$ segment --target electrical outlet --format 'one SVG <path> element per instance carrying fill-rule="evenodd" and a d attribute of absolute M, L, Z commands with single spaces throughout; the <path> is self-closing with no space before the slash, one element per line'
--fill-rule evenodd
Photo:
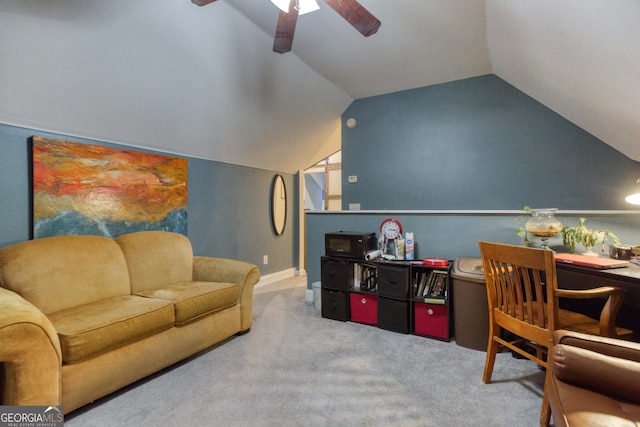
<path fill-rule="evenodd" d="M 351 183 L 357 183 L 358 181 L 358 177 L 354 175 L 350 176 L 348 176 L 348 182 Z"/>
<path fill-rule="evenodd" d="M 268 264 L 268 255 L 264 255 L 263 258 L 263 264 L 266 265 Z"/>

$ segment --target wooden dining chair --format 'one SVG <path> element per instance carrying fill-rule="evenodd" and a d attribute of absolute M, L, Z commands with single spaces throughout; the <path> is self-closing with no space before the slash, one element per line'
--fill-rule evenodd
<path fill-rule="evenodd" d="M 488 301 L 489 317 L 489 333 L 486 359 L 483 376 L 484 383 L 490 383 L 495 360 L 499 347 L 513 351 L 547 369 L 547 352 L 553 345 L 553 334 L 556 329 L 566 329 L 591 334 L 614 337 L 621 333 L 632 332 L 627 330 L 616 330 L 615 321 L 618 312 L 623 302 L 624 294 L 622 289 L 609 286 L 586 290 L 558 290 L 554 252 L 548 249 L 541 249 L 479 241 L 479 245 L 484 269 Z M 566 298 L 608 298 L 598 321 L 584 315 L 558 308 L 559 297 Z M 551 414 L 549 406 L 547 380 L 545 383 L 540 420 L 541 425 L 548 426 Z M 503 331 L 510 331 L 517 339 L 507 339 Z"/>

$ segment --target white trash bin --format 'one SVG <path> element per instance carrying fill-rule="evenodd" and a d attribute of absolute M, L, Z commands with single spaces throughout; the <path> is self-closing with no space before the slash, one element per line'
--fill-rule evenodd
<path fill-rule="evenodd" d="M 321 310 L 321 282 L 314 282 L 312 283 L 313 295 L 313 305 L 316 310 Z"/>

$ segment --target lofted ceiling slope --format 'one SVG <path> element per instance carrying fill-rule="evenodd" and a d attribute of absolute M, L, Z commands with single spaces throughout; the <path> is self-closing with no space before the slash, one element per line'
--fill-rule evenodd
<path fill-rule="evenodd" d="M 640 2 L 629 0 L 600 1 L 596 0 L 409 0 L 359 0 L 364 6 L 383 22 L 377 34 L 369 38 L 363 38 L 327 6 L 318 0 L 322 10 L 299 18 L 292 51 L 312 68 L 354 98 L 359 98 L 424 86 L 490 73 L 495 74 L 634 160 L 640 161 L 640 52 L 635 46 L 640 42 Z M 269 34 L 274 34 L 276 18 L 269 13 L 270 1 L 226 0 Z"/>
<path fill-rule="evenodd" d="M 628 0 L 360 0 L 382 23 L 378 33 L 366 39 L 320 0 L 321 10 L 299 17 L 292 52 L 282 55 L 271 52 L 278 12 L 269 0 L 221 0 L 200 8 L 188 0 L 70 1 L 4 0 L 0 8 L 0 122 L 8 123 L 253 167 L 292 173 L 309 166 L 339 148 L 340 115 L 354 99 L 494 73 L 634 160 L 640 161 L 640 51 L 635 47 L 640 38 L 640 1 Z"/>

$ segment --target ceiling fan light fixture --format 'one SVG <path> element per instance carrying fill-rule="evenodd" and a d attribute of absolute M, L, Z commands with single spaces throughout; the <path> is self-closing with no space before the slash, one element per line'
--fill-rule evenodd
<path fill-rule="evenodd" d="M 274 5 L 279 8 L 278 19 L 274 39 L 273 51 L 277 53 L 281 54 L 291 51 L 293 42 L 298 15 L 311 12 L 320 9 L 316 0 L 289 0 L 287 7 L 286 0 L 270 0 Z M 381 24 L 379 20 L 355 0 L 325 0 L 323 1 L 335 11 L 365 37 L 369 36 L 376 33 Z"/>
<path fill-rule="evenodd" d="M 319 6 L 316 1 L 317 0 L 298 0 L 296 5 L 295 7 L 297 11 L 298 9 L 298 14 L 301 15 L 318 10 L 319 10 Z"/>
<path fill-rule="evenodd" d="M 294 8 L 298 11 L 298 15 L 302 15 L 319 9 L 319 5 L 317 4 L 316 0 L 297 0 Z M 272 3 L 285 13 L 289 13 L 290 0 L 271 0 Z"/>
<path fill-rule="evenodd" d="M 289 0 L 271 0 L 272 3 L 285 13 L 288 13 L 289 11 Z"/>

